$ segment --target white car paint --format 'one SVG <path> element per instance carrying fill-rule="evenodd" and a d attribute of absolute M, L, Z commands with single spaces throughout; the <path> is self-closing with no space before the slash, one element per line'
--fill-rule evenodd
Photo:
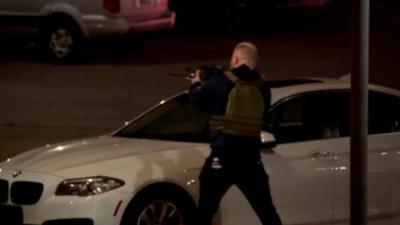
<path fill-rule="evenodd" d="M 116 137 L 111 134 L 101 137 L 81 140 L 43 147 L 19 155 L 0 164 L 0 179 L 13 181 L 33 181 L 45 184 L 44 194 L 37 204 L 23 207 L 24 223 L 31 224 L 41 224 L 45 221 L 61 218 L 91 218 L 95 225 L 119 224 L 123 213 L 136 193 L 151 184 L 162 181 L 177 184 L 189 193 L 195 201 L 198 197 L 198 175 L 205 159 L 210 152 L 207 143 L 197 143 Z M 334 137 L 327 139 L 302 141 L 278 144 L 274 149 L 262 149 L 262 159 L 270 178 L 270 183 L 274 202 L 285 224 L 291 225 L 314 224 L 349 224 L 349 137 Z M 393 224 L 400 224 L 399 188 L 400 182 L 400 133 L 396 131 L 392 133 L 369 135 L 369 166 L 368 213 L 370 225 Z M 98 195 L 88 197 L 68 196 L 56 196 L 55 191 L 58 185 L 66 179 L 88 177 L 93 176 L 105 176 L 121 179 L 126 183 L 123 187 Z M 254 212 L 237 188 L 232 188 L 224 198 L 221 207 L 220 221 L 223 225 L 260 224 Z M 318 91 L 346 90 L 350 85 L 344 81 L 322 79 L 321 83 L 307 83 L 272 89 L 272 104 L 279 104 L 282 100 Z M 370 89 L 400 97 L 400 92 L 383 87 L 370 85 Z M 175 98 L 175 96 L 138 117 L 144 117 Z M 112 215 L 121 200 L 122 204 L 116 216 Z M 15 179 L 13 175 L 18 169 L 23 173 Z M 14 205 L 8 201 L 6 205 Z"/>
<path fill-rule="evenodd" d="M 48 146 L 22 154 L 3 164 L 0 171 L 0 177 L 12 181 L 34 181 L 46 184 L 44 194 L 39 202 L 33 206 L 23 206 L 24 224 L 41 224 L 45 221 L 63 218 L 92 218 L 97 225 L 119 224 L 123 210 L 116 216 L 111 216 L 119 201 L 123 201 L 122 209 L 126 207 L 133 195 L 144 186 L 152 182 L 169 180 L 183 187 L 191 192 L 197 192 L 197 187 L 191 184 L 203 162 L 196 159 L 206 157 L 208 149 L 206 145 L 191 144 L 174 142 L 157 142 L 146 140 L 133 140 L 105 136 L 97 138 L 88 139 L 52 146 Z M 63 181 L 71 178 L 96 176 L 100 174 L 124 180 L 126 184 L 121 188 L 101 195 L 88 197 L 68 196 L 55 196 L 55 189 Z M 12 178 L 15 170 L 23 171 L 19 178 Z M 109 204 L 102 204 L 102 202 L 109 202 Z"/>

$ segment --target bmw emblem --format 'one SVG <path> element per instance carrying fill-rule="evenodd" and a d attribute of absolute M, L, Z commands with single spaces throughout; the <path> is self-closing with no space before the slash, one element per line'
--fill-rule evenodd
<path fill-rule="evenodd" d="M 14 177 L 12 178 L 16 178 L 22 174 L 22 171 L 20 170 L 18 170 L 14 172 L 12 176 Z"/>

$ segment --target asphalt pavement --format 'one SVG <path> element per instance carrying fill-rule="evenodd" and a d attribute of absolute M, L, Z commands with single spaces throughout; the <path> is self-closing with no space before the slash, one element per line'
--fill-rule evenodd
<path fill-rule="evenodd" d="M 187 81 L 180 77 L 171 76 L 167 74 L 184 72 L 186 67 L 206 63 L 214 63 L 227 64 L 233 47 L 239 41 L 245 40 L 254 42 L 260 49 L 260 70 L 273 79 L 292 77 L 339 77 L 351 71 L 351 55 L 350 8 L 339 5 L 311 11 L 293 12 L 282 12 L 272 24 L 260 23 L 259 29 L 263 31 L 256 34 L 231 34 L 201 30 L 196 32 L 172 31 L 116 39 L 91 42 L 80 62 L 73 65 L 56 65 L 48 61 L 37 46 L 26 40 L 18 41 L 8 37 L 0 37 L 0 161 L 32 148 L 51 143 L 55 143 L 74 139 L 101 135 L 111 132 L 149 107 L 166 98 L 189 87 Z M 371 29 L 371 51 L 370 78 L 371 82 L 400 89 L 399 63 L 400 53 L 400 4 L 393 2 L 389 6 L 385 4 L 373 5 Z"/>

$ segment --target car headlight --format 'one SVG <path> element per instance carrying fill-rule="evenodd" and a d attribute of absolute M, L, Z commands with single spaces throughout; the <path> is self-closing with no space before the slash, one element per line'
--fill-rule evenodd
<path fill-rule="evenodd" d="M 118 188 L 124 185 L 124 181 L 115 178 L 105 177 L 100 176 L 98 177 L 81 178 L 73 179 L 69 179 L 64 181 L 60 184 L 58 186 L 55 194 L 59 196 L 71 195 L 82 196 L 82 197 L 96 195 L 104 193 Z"/>
<path fill-rule="evenodd" d="M 0 164 L 0 172 L 4 171 L 3 170 L 3 168 L 2 170 L 3 166 L 6 166 L 4 165 L 12 160 L 10 159 L 5 160 L 7 161 L 1 161 Z"/>

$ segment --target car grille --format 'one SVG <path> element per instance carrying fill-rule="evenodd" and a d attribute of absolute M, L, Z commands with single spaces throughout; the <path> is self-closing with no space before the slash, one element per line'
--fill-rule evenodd
<path fill-rule="evenodd" d="M 0 204 L 0 210 L 1 220 L 1 224 L 8 225 L 22 225 L 23 221 L 22 208 L 21 206 L 16 206 L 4 205 Z"/>
<path fill-rule="evenodd" d="M 40 199 L 43 192 L 43 184 L 34 182 L 27 182 L 19 181 L 13 183 L 11 189 L 11 197 L 12 203 L 16 204 L 25 205 L 32 205 L 37 203 Z"/>
<path fill-rule="evenodd" d="M 8 200 L 8 182 L 5 180 L 0 179 L 0 203 L 6 203 Z"/>

